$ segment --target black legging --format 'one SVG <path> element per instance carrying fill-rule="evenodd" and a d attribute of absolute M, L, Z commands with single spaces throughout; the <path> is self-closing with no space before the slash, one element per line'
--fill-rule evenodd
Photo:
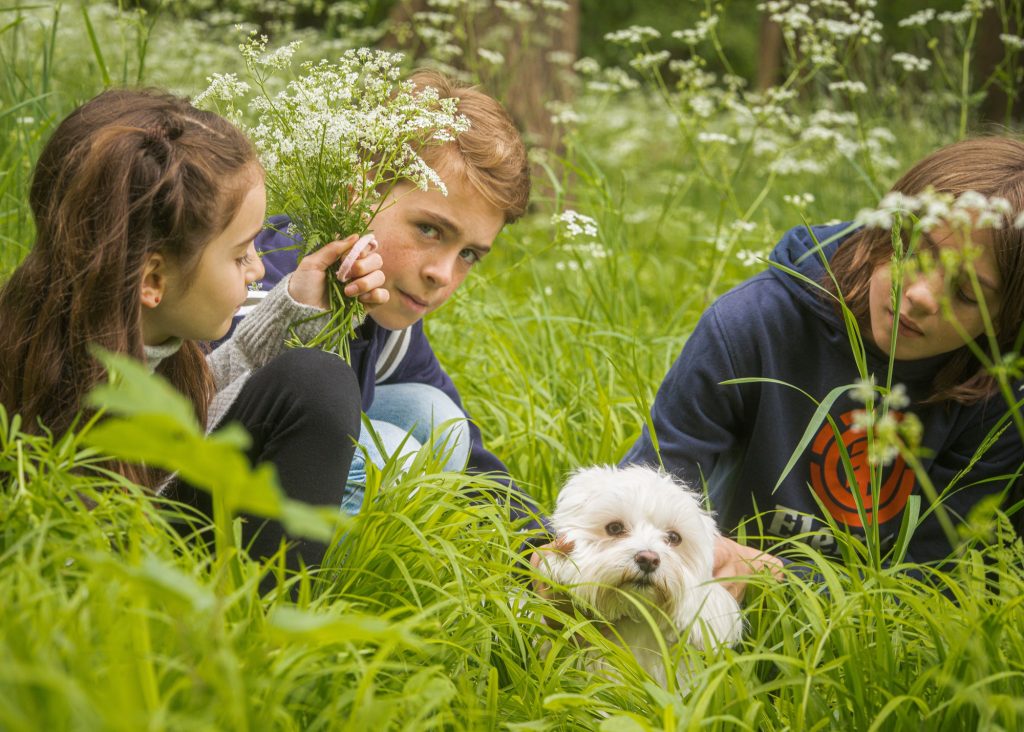
<path fill-rule="evenodd" d="M 288 497 L 310 504 L 339 507 L 360 429 L 360 390 L 353 369 L 337 356 L 311 349 L 290 349 L 250 376 L 237 398 L 219 424 L 238 422 L 251 434 L 252 442 L 247 454 L 251 463 L 271 462 L 275 466 L 282 489 Z M 286 531 L 280 523 L 243 514 L 242 542 L 253 558 L 260 559 L 275 554 Z M 294 571 L 301 562 L 308 566 L 320 564 L 327 549 L 324 543 L 288 536 L 287 566 Z M 211 495 L 179 480 L 176 498 L 212 518 Z M 273 578 L 266 578 L 260 587 L 264 591 L 273 586 Z"/>

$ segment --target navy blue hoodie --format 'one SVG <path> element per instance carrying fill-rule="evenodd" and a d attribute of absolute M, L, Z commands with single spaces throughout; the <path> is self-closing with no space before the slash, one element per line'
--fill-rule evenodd
<path fill-rule="evenodd" d="M 812 420 L 817 406 L 834 388 L 855 383 L 859 377 L 845 328 L 830 300 L 797 277 L 772 268 L 735 287 L 712 304 L 702 317 L 658 390 L 651 414 L 664 467 L 693 486 L 706 479 L 712 506 L 726 532 L 759 512 L 768 536 L 783 537 L 815 532 L 804 540 L 825 553 L 835 553 L 836 544 L 818 502 L 854 535 L 864 536 L 833 431 L 825 420 L 776 491 L 774 487 Z M 943 504 L 956 524 L 983 498 L 1009 489 L 1015 497 L 1022 487 L 1021 481 L 1000 477 L 1021 473 L 1024 449 L 1012 424 L 968 471 L 971 456 L 1008 409 L 1001 396 L 969 405 L 955 403 L 919 404 L 931 393 L 933 377 L 950 356 L 945 354 L 927 359 L 894 362 L 893 382 L 905 385 L 912 404 L 904 410 L 918 415 L 923 426 L 923 467 L 938 492 L 950 487 Z M 908 497 L 922 492 L 913 471 L 899 457 L 884 470 L 878 508 L 867 515 L 877 516 L 883 545 L 891 545 L 899 531 Z M 825 273 L 810 233 L 803 227 L 789 230 L 772 253 L 771 260 L 818 283 Z M 864 406 L 845 392 L 829 409 L 867 491 L 866 436 L 851 426 L 853 412 Z M 925 562 L 946 558 L 952 549 L 922 493 L 922 521 L 912 538 L 907 559 Z M 622 460 L 623 464 L 658 465 L 658 459 L 647 427 Z M 888 356 L 867 343 L 867 363 L 880 385 L 886 383 Z M 722 385 L 723 381 L 746 377 L 772 378 L 793 386 L 765 383 Z M 850 225 L 815 228 L 817 240 L 825 243 Z M 833 241 L 822 249 L 830 259 L 842 242 Z M 864 505 L 872 509 L 869 492 Z"/>
<path fill-rule="evenodd" d="M 438 361 L 424 332 L 422 320 L 409 327 L 400 348 L 392 349 L 392 356 L 383 374 L 379 360 L 385 345 L 399 333 L 381 327 L 369 316 L 357 330 L 356 337 L 351 343 L 351 365 L 359 382 L 363 411 L 367 411 L 374 401 L 376 384 L 419 383 L 436 387 L 446 394 L 465 413 L 461 399 L 452 381 Z M 269 290 L 297 267 L 298 251 L 296 240 L 286 233 L 289 221 L 285 215 L 270 218 L 268 228 L 257 236 L 255 244 L 266 270 L 265 276 L 260 282 L 260 289 Z M 513 519 L 540 515 L 540 511 L 529 496 L 507 478 L 508 471 L 505 465 L 483 446 L 480 430 L 470 418 L 471 447 L 468 462 L 469 472 L 477 474 L 489 474 L 510 486 L 514 492 L 511 514 Z"/>

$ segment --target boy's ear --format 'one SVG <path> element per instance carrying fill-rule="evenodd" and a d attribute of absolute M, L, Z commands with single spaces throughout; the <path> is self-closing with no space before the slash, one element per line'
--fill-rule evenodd
<path fill-rule="evenodd" d="M 140 287 L 140 299 L 143 306 L 149 308 L 155 308 L 163 298 L 167 284 L 166 270 L 167 266 L 165 258 L 160 253 L 154 253 L 149 256 L 144 266 Z"/>

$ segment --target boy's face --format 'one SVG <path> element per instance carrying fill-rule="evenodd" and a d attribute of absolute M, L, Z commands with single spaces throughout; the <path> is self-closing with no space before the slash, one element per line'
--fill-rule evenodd
<path fill-rule="evenodd" d="M 946 274 L 939 265 L 931 271 L 908 276 L 903 286 L 902 301 L 894 315 L 891 294 L 893 285 L 890 265 L 886 263 L 876 268 L 871 277 L 869 288 L 869 306 L 872 339 L 881 350 L 888 354 L 894 320 L 898 319 L 895 359 L 915 360 L 950 352 L 965 345 L 965 339 L 943 311 L 942 302 L 947 297 L 951 313 L 967 337 L 973 339 L 984 333 L 984 322 L 978 296 L 983 297 L 990 317 L 994 318 L 998 309 L 1000 280 L 993 252 L 986 237 L 977 232 L 973 239 L 979 250 L 972 260 L 965 255 L 957 272 Z M 922 237 L 920 249 L 930 253 L 937 264 L 943 249 L 963 250 L 962 236 L 941 225 Z M 971 281 L 968 267 L 974 270 L 980 285 L 980 293 L 976 292 Z"/>
<path fill-rule="evenodd" d="M 394 330 L 406 328 L 443 304 L 460 285 L 472 267 L 490 251 L 493 242 L 505 222 L 503 212 L 485 200 L 462 175 L 445 176 L 448 196 L 434 189 L 422 191 L 407 183 L 397 185 L 373 223 L 372 229 L 379 243 L 389 300 L 383 305 L 374 308 L 370 315 L 380 326 Z"/>

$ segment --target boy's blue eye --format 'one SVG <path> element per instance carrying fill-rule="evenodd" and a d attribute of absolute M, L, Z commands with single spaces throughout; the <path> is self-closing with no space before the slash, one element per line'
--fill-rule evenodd
<path fill-rule="evenodd" d="M 476 250 L 467 248 L 460 251 L 459 255 L 461 259 L 471 265 L 475 264 L 481 260 L 481 255 Z"/>
<path fill-rule="evenodd" d="M 435 226 L 428 224 L 421 224 L 416 225 L 420 233 L 430 238 L 439 238 L 439 230 Z"/>

